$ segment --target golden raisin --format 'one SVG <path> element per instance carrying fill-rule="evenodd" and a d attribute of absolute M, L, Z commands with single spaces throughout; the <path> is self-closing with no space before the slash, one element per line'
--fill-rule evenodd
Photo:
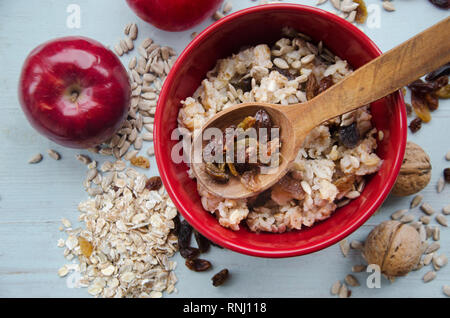
<path fill-rule="evenodd" d="M 144 168 L 144 169 L 148 169 L 150 166 L 149 160 L 146 158 L 142 156 L 138 156 L 140 157 L 134 157 L 130 160 L 131 164 L 137 167 Z"/>
<path fill-rule="evenodd" d="M 368 15 L 367 8 L 364 1 L 362 0 L 353 0 L 354 3 L 358 3 L 359 5 L 356 10 L 356 12 L 355 21 L 360 24 L 364 24 L 366 21 Z"/>
<path fill-rule="evenodd" d="M 91 256 L 93 249 L 93 247 L 91 243 L 83 237 L 79 236 L 78 239 L 78 241 L 80 248 L 81 253 L 87 258 L 88 258 Z"/>
<path fill-rule="evenodd" d="M 435 93 L 437 97 L 442 99 L 446 99 L 450 98 L 450 84 L 447 84 L 447 85 L 441 88 L 435 92 Z"/>
<path fill-rule="evenodd" d="M 430 121 L 431 119 L 430 109 L 429 109 L 427 101 L 424 96 L 424 94 L 419 93 L 413 90 L 411 93 L 411 100 L 413 108 L 416 114 L 422 121 L 426 123 Z"/>

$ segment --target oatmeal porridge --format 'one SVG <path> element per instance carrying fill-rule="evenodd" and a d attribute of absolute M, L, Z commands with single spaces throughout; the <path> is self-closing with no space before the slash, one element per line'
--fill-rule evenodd
<path fill-rule="evenodd" d="M 215 215 L 222 226 L 235 230 L 246 224 L 251 231 L 280 233 L 291 230 L 300 230 L 303 226 L 310 227 L 317 221 L 326 219 L 339 207 L 358 197 L 365 184 L 364 176 L 372 174 L 380 169 L 382 161 L 375 153 L 377 147 L 376 128 L 372 127 L 369 107 L 366 106 L 328 121 L 312 130 L 305 140 L 289 173 L 270 189 L 251 198 L 236 200 L 226 199 L 212 195 L 198 184 L 198 189 L 203 207 Z M 328 88 L 353 71 L 346 61 L 335 56 L 320 43 L 315 45 L 300 33 L 296 37 L 279 39 L 271 48 L 265 44 L 260 44 L 218 61 L 192 96 L 185 99 L 182 103 L 178 118 L 179 126 L 187 128 L 193 135 L 199 131 L 206 121 L 222 110 L 239 103 L 250 102 L 276 103 L 283 105 L 305 102 Z M 190 169 L 188 173 L 193 177 Z"/>

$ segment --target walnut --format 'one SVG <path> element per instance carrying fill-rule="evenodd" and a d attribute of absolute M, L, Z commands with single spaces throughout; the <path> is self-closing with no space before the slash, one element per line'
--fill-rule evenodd
<path fill-rule="evenodd" d="M 389 277 L 404 276 L 416 267 L 420 260 L 423 250 L 419 234 L 412 226 L 395 221 L 385 221 L 380 224 L 371 231 L 365 243 L 364 247 L 363 256 L 369 264 L 375 264 L 379 265 L 382 273 Z"/>
<path fill-rule="evenodd" d="M 393 194 L 399 196 L 406 196 L 414 194 L 426 187 L 430 180 L 432 167 L 430 162 L 430 158 L 422 148 L 413 142 L 407 142 L 405 154 L 401 168 L 395 184 L 392 191 Z"/>

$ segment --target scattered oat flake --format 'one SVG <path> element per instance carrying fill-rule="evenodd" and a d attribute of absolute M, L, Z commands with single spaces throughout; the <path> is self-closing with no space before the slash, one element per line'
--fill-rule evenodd
<path fill-rule="evenodd" d="M 336 295 L 338 294 L 341 287 L 341 283 L 340 281 L 336 281 L 331 287 L 331 293 L 332 295 Z"/>
<path fill-rule="evenodd" d="M 58 271 L 58 275 L 61 277 L 62 277 L 66 276 L 69 272 L 68 268 L 65 266 L 61 267 Z"/>
<path fill-rule="evenodd" d="M 72 226 L 71 223 L 68 219 L 64 218 L 62 218 L 61 223 L 62 223 L 64 227 L 69 228 Z"/>

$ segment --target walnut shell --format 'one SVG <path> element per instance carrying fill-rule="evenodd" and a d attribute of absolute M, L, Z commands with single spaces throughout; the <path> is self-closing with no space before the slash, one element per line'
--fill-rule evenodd
<path fill-rule="evenodd" d="M 390 277 L 403 276 L 410 272 L 419 262 L 423 252 L 420 237 L 416 229 L 411 226 L 395 221 L 385 221 L 380 224 L 371 231 L 365 243 L 363 255 L 368 264 L 377 264 L 380 268 L 382 273 Z"/>
<path fill-rule="evenodd" d="M 401 168 L 395 184 L 392 190 L 392 194 L 399 196 L 406 196 L 414 194 L 426 187 L 430 180 L 432 167 L 430 162 L 430 158 L 422 148 L 413 142 L 407 142 L 405 154 Z"/>

